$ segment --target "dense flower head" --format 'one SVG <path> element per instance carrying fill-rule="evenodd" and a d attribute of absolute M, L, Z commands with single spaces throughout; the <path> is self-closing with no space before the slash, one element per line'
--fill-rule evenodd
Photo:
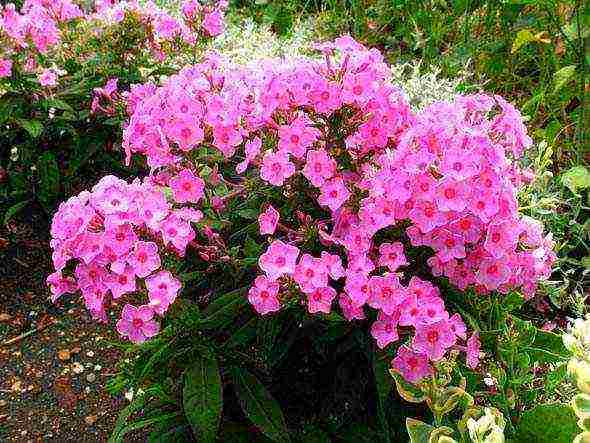
<path fill-rule="evenodd" d="M 143 287 L 149 300 L 145 308 L 128 309 L 117 327 L 122 334 L 134 341 L 140 341 L 158 332 L 147 312 L 148 307 L 152 314 L 163 315 L 176 298 L 181 288 L 181 283 L 173 274 L 163 268 L 164 258 L 167 254 L 182 255 L 195 235 L 191 222 L 199 221 L 203 215 L 197 209 L 187 207 L 175 209 L 174 202 L 167 201 L 162 187 L 155 186 L 148 180 L 127 182 L 112 176 L 106 176 L 99 181 L 90 192 L 85 191 L 61 204 L 52 222 L 51 235 L 52 256 L 56 272 L 47 279 L 55 302 L 62 294 L 80 291 L 88 308 L 95 318 L 106 321 L 110 299 L 118 299 L 130 293 L 141 292 Z M 142 319 L 147 326 L 134 327 L 134 318 Z"/>
<path fill-rule="evenodd" d="M 468 366 L 475 367 L 479 354 L 479 338 L 469 334 L 459 315 L 449 313 L 435 283 L 441 276 L 460 289 L 472 288 L 479 292 L 520 290 L 527 296 L 533 295 L 538 281 L 549 276 L 555 257 L 552 241 L 539 224 L 519 215 L 516 194 L 525 177 L 516 160 L 531 143 L 517 110 L 500 97 L 481 94 L 459 95 L 451 102 L 436 102 L 414 115 L 399 90 L 388 81 L 389 68 L 378 51 L 368 49 L 346 36 L 321 46 L 325 59 L 278 60 L 249 67 L 234 65 L 214 55 L 169 77 L 161 86 L 133 90 L 128 97 L 129 121 L 125 128 L 123 144 L 129 162 L 133 153 L 145 156 L 155 179 L 171 185 L 177 205 L 195 204 L 199 199 L 178 195 L 183 186 L 175 181 L 194 159 L 193 151 L 203 145 L 217 149 L 224 163 L 262 189 L 299 197 L 316 208 L 285 217 L 266 202 L 260 206 L 259 228 L 270 243 L 257 261 L 260 271 L 247 296 L 258 313 L 268 315 L 294 299 L 314 315 L 328 314 L 338 306 L 348 321 L 375 318 L 370 329 L 380 349 L 404 341 L 392 366 L 412 383 L 433 373 L 436 364 L 452 350 L 465 351 Z M 93 205 L 102 208 L 100 218 L 78 201 L 65 203 L 80 213 L 80 223 L 71 221 L 65 210 L 54 236 L 56 245 L 95 226 L 80 243 L 84 245 L 76 256 L 82 265 L 78 279 L 91 282 L 114 268 L 104 265 L 100 234 L 104 220 L 123 207 L 133 211 L 134 201 L 107 183 L 99 189 L 110 198 Z M 155 205 L 145 227 L 160 234 L 163 244 L 182 252 L 193 236 L 189 222 L 175 210 Z M 432 281 L 411 274 L 416 265 L 432 270 Z M 120 249 L 125 251 L 132 236 L 123 229 Z M 59 275 L 51 278 L 56 288 L 70 287 Z M 242 181 L 227 195 L 244 195 Z M 70 258 L 54 256 L 58 270 Z M 215 209 L 223 210 L 223 199 L 216 196 Z M 132 263 L 117 257 L 118 269 Z M 173 298 L 163 291 L 160 303 Z M 130 219 L 117 216 L 119 226 Z"/>

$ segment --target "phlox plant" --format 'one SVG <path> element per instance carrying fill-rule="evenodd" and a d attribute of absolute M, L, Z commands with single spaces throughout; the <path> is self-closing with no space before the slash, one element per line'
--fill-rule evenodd
<path fill-rule="evenodd" d="M 153 4 L 134 1 L 95 1 L 85 9 L 71 0 L 26 0 L 18 10 L 12 2 L 0 7 L 0 122 L 3 126 L 0 142 L 4 148 L 0 160 L 0 182 L 2 194 L 15 209 L 24 201 L 37 201 L 51 214 L 58 196 L 65 192 L 71 195 L 71 188 L 79 187 L 77 174 L 95 160 L 92 170 L 121 171 L 117 147 L 120 110 L 101 108 L 100 96 L 114 94 L 118 88 L 126 88 L 133 83 L 141 83 L 168 70 L 176 57 L 183 55 L 194 57 L 202 51 L 208 41 L 220 34 L 224 28 L 225 2 L 185 1 L 181 17 L 176 18 Z"/>
<path fill-rule="evenodd" d="M 271 316 L 285 307 L 304 305 L 310 314 L 325 315 L 338 312 L 351 323 L 371 319 L 370 332 L 379 348 L 399 346 L 391 367 L 412 384 L 435 375 L 436 365 L 451 353 L 464 352 L 468 368 L 478 366 L 480 345 L 477 331 L 469 331 L 459 314 L 449 312 L 435 278 L 442 277 L 461 290 L 473 289 L 481 295 L 518 290 L 530 298 L 539 280 L 549 277 L 555 257 L 552 240 L 537 221 L 518 215 L 517 188 L 533 178 L 519 167 L 517 160 L 531 144 L 519 112 L 500 97 L 481 94 L 458 96 L 451 102 L 437 102 L 414 114 L 401 91 L 389 82 L 389 68 L 377 50 L 368 49 L 346 36 L 318 46 L 325 59 L 278 60 L 244 68 L 213 54 L 197 65 L 187 66 L 158 86 L 147 84 L 133 87 L 126 97 L 129 118 L 122 135 L 127 164 L 136 153 L 144 157 L 150 169 L 149 177 L 131 183 L 105 176 L 96 187 L 60 205 L 52 227 L 55 272 L 48 280 L 55 300 L 65 292 L 80 292 L 94 317 L 104 321 L 111 300 L 143 297 L 139 304 L 125 303 L 116 325 L 120 334 L 138 344 L 158 333 L 157 316 L 163 316 L 182 288 L 174 265 L 191 249 L 204 262 L 228 261 L 240 268 L 249 263 L 224 245 L 241 227 L 219 223 L 220 214 L 230 211 L 235 202 L 278 192 L 281 198 L 257 200 L 259 235 L 267 239 L 250 274 L 249 302 L 260 315 Z"/>

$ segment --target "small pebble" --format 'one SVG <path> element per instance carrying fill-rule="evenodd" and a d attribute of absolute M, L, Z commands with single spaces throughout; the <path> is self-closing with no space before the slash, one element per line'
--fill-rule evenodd
<path fill-rule="evenodd" d="M 91 383 L 95 381 L 96 381 L 96 375 L 94 373 L 90 373 L 86 375 L 86 380 Z"/>

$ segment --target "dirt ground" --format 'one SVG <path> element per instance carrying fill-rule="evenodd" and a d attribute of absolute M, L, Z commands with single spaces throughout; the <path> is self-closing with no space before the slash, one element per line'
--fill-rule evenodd
<path fill-rule="evenodd" d="M 56 306 L 50 302 L 44 280 L 52 268 L 48 243 L 48 221 L 43 211 L 33 207 L 23 211 L 6 225 L 0 226 L 0 441 L 13 442 L 70 442 L 101 442 L 107 440 L 118 412 L 128 401 L 122 396 L 116 399 L 105 390 L 106 383 L 115 373 L 114 367 L 122 353 L 112 344 L 118 339 L 111 326 L 98 324 L 90 319 L 76 297 L 68 296 Z"/>

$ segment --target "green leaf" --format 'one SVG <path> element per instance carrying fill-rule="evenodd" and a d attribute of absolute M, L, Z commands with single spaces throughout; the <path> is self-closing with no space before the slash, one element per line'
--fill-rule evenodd
<path fill-rule="evenodd" d="M 525 45 L 535 40 L 535 35 L 528 29 L 523 29 L 518 32 L 512 46 L 511 53 L 514 54 L 521 48 Z"/>
<path fill-rule="evenodd" d="M 259 210 L 253 209 L 243 209 L 238 211 L 238 215 L 243 218 L 250 220 L 254 220 L 258 218 L 259 214 Z"/>
<path fill-rule="evenodd" d="M 405 400 L 412 403 L 421 403 L 426 400 L 426 396 L 423 391 L 416 386 L 412 384 L 407 382 L 399 373 L 392 369 L 388 370 L 395 381 L 398 394 Z"/>
<path fill-rule="evenodd" d="M 203 329 L 214 329 L 219 328 L 233 320 L 248 303 L 247 299 L 244 294 L 245 294 L 246 288 L 241 288 L 218 297 L 212 302 L 208 306 L 203 313 L 203 317 L 204 317 L 202 325 Z"/>
<path fill-rule="evenodd" d="M 572 168 L 567 171 L 561 176 L 561 180 L 564 185 L 570 189 L 572 193 L 577 194 L 579 190 L 583 190 L 590 187 L 590 171 L 584 166 L 580 165 Z"/>
<path fill-rule="evenodd" d="M 391 439 L 390 431 L 386 416 L 386 409 L 385 407 L 387 399 L 393 388 L 394 383 L 392 378 L 388 372 L 389 368 L 389 364 L 386 358 L 373 350 L 373 370 L 378 398 L 378 413 L 384 433 L 384 440 L 390 443 Z"/>
<path fill-rule="evenodd" d="M 43 130 L 43 126 L 42 123 L 36 120 L 17 119 L 17 123 L 25 130 L 27 131 L 31 138 L 38 138 L 41 134 Z"/>
<path fill-rule="evenodd" d="M 225 342 L 224 346 L 227 348 L 233 348 L 245 345 L 251 341 L 256 337 L 257 331 L 258 317 L 254 316 L 245 324 L 231 335 L 231 337 Z"/>
<path fill-rule="evenodd" d="M 199 441 L 208 442 L 215 442 L 222 411 L 222 387 L 218 364 L 216 358 L 206 358 L 199 356 L 191 367 L 184 372 L 183 405 L 184 413 L 195 434 Z"/>
<path fill-rule="evenodd" d="M 52 204 L 58 195 L 60 190 L 60 174 L 57 162 L 52 152 L 46 151 L 41 156 L 37 162 L 37 169 L 40 180 L 40 187 L 38 196 L 40 201 L 46 208 L 50 208 Z"/>
<path fill-rule="evenodd" d="M 576 69 L 576 65 L 570 65 L 560 69 L 554 73 L 553 77 L 554 87 L 554 92 L 557 92 L 569 82 L 573 77 L 575 73 Z"/>
<path fill-rule="evenodd" d="M 579 431 L 574 412 L 569 405 L 560 403 L 546 404 L 539 405 L 523 413 L 520 421 L 517 426 L 516 435 L 516 441 L 542 443 L 570 443 Z"/>
<path fill-rule="evenodd" d="M 384 402 L 386 400 L 393 388 L 394 383 L 391 377 L 388 372 L 389 368 L 389 365 L 386 359 L 380 357 L 377 352 L 373 352 L 374 357 L 373 360 L 373 369 L 377 391 L 380 402 Z"/>
<path fill-rule="evenodd" d="M 518 341 L 521 346 L 531 346 L 534 342 L 537 332 L 537 328 L 529 321 L 522 320 L 514 316 L 510 317 L 515 329 L 518 333 Z"/>
<path fill-rule="evenodd" d="M 10 207 L 6 212 L 3 219 L 4 225 L 7 225 L 10 220 L 19 212 L 27 206 L 30 202 L 30 200 L 26 200 L 19 202 Z"/>
<path fill-rule="evenodd" d="M 62 100 L 54 98 L 49 98 L 43 101 L 46 107 L 46 109 L 53 108 L 66 111 L 73 112 L 74 112 L 74 110 L 69 104 Z"/>
<path fill-rule="evenodd" d="M 258 379 L 248 371 L 242 368 L 232 368 L 232 374 L 235 390 L 242 408 L 245 414 L 262 433 L 274 441 L 283 442 L 289 441 L 289 438 L 283 414 L 279 405 Z"/>
<path fill-rule="evenodd" d="M 428 443 L 430 435 L 435 428 L 428 424 L 415 419 L 410 418 L 406 418 L 406 429 L 410 438 L 410 443 Z"/>
<path fill-rule="evenodd" d="M 565 347 L 561 335 L 551 332 L 537 329 L 533 344 L 527 349 L 527 353 L 529 354 L 533 361 L 544 363 L 554 363 L 566 360 L 569 358 L 569 353 Z"/>

